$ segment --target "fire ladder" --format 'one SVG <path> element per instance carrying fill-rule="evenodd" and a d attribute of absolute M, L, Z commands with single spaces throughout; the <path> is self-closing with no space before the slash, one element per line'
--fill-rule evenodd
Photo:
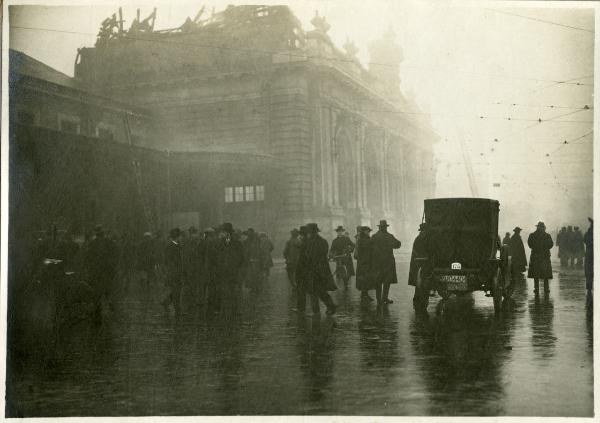
<path fill-rule="evenodd" d="M 129 113 L 126 113 L 124 117 L 124 123 L 127 140 L 130 147 L 131 162 L 132 164 L 136 184 L 137 194 L 141 205 L 142 205 L 145 227 L 148 230 L 152 230 L 154 226 L 153 224 L 153 217 L 143 193 L 141 166 L 139 160 L 138 160 L 134 151 L 134 147 L 131 132 L 129 118 Z"/>

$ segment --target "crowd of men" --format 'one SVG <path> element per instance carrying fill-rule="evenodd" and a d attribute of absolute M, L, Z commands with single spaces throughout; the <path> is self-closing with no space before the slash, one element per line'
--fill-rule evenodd
<path fill-rule="evenodd" d="M 584 236 L 578 226 L 568 226 L 561 228 L 557 235 L 556 244 L 558 247 L 558 256 L 560 259 L 561 266 L 565 266 L 582 268 L 585 255 L 585 247 Z"/>
<path fill-rule="evenodd" d="M 251 228 L 244 231 L 234 230 L 232 223 L 225 223 L 217 228 L 207 228 L 201 233 L 194 226 L 185 231 L 175 228 L 170 231 L 167 240 L 159 233 L 154 234 L 147 232 L 139 242 L 126 235 L 119 238 L 106 233 L 102 226 L 95 226 L 93 237 L 88 237 L 80 246 L 69 233 L 54 234 L 50 231 L 36 243 L 35 269 L 39 269 L 46 258 L 63 261 L 65 270 L 78 272 L 95 293 L 99 309 L 104 304 L 111 306 L 115 294 L 133 280 L 134 274 L 140 274 L 142 284 L 151 285 L 160 282 L 168 286 L 168 292 L 161 304 L 167 309 L 173 308 L 177 316 L 181 309 L 182 288 L 187 285 L 196 305 L 207 305 L 211 311 L 217 312 L 236 298 L 241 283 L 254 292 L 259 291 L 268 277 L 273 264 L 272 253 L 274 246 L 266 233 L 258 233 Z"/>

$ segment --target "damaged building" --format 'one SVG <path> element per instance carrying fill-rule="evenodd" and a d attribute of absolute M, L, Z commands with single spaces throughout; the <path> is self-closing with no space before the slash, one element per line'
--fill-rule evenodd
<path fill-rule="evenodd" d="M 95 46 L 78 49 L 73 78 L 62 79 L 63 89 L 77 90 L 86 106 L 76 109 L 63 107 L 60 115 L 47 119 L 34 94 L 15 99 L 11 118 L 18 121 L 18 131 L 36 139 L 31 131 L 68 132 L 70 137 L 85 137 L 94 148 L 123 152 L 122 178 L 132 180 L 130 200 L 136 203 L 147 229 L 165 230 L 171 225 L 203 227 L 230 220 L 239 228 L 253 227 L 268 232 L 281 243 L 290 229 L 308 221 L 318 222 L 326 237 L 331 237 L 336 226 L 376 225 L 380 219 L 387 219 L 396 235 L 412 236 L 421 218 L 422 200 L 433 195 L 435 180 L 432 146 L 438 138 L 416 106 L 400 93 L 401 50 L 390 31 L 369 45 L 370 63 L 366 68 L 357 59 L 357 48 L 349 41 L 340 50 L 328 35 L 329 23 L 316 13 L 307 32 L 287 6 L 230 6 L 223 11 L 210 13 L 203 9 L 176 29 L 155 30 L 156 11 L 144 20 L 138 15 L 127 29 L 116 14 L 103 21 Z M 79 218 L 78 228 L 89 227 L 101 220 L 121 231 L 115 217 L 98 211 L 111 195 L 97 197 L 92 210 Z M 104 101 L 105 115 L 117 117 L 99 121 L 87 105 L 91 101 Z"/>

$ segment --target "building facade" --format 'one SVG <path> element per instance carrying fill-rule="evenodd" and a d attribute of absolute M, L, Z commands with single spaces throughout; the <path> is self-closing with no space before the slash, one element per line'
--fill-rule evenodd
<path fill-rule="evenodd" d="M 157 31 L 146 21 L 135 20 L 128 31 L 119 22 L 105 23 L 95 47 L 79 49 L 75 66 L 75 79 L 92 91 L 101 91 L 112 98 L 146 109 L 155 119 L 158 128 L 145 141 L 147 147 L 177 151 L 233 151 L 272 156 L 282 167 L 282 207 L 271 226 L 277 237 L 284 237 L 289 229 L 307 221 L 317 221 L 327 233 L 340 224 L 350 228 L 360 224 L 375 225 L 381 218 L 390 221 L 398 233 L 413 233 L 420 220 L 423 199 L 433 195 L 435 181 L 432 146 L 438 139 L 415 107 L 401 95 L 399 85 L 400 50 L 390 32 L 370 45 L 371 63 L 367 69 L 359 63 L 353 43 L 347 43 L 342 51 L 335 46 L 327 34 L 329 26 L 324 17 L 316 15 L 312 22 L 313 29 L 305 32 L 287 6 L 230 6 L 224 11 L 204 17 L 201 13 L 177 29 Z M 224 199 L 227 195 L 227 183 L 222 187 Z"/>

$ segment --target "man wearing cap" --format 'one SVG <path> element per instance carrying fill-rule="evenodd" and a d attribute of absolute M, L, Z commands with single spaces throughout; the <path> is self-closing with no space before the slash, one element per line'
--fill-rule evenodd
<path fill-rule="evenodd" d="M 169 294 L 162 303 L 166 310 L 172 304 L 177 317 L 180 315 L 181 294 L 183 283 L 184 272 L 183 265 L 183 253 L 180 241 L 181 237 L 181 229 L 175 228 L 169 232 L 169 240 L 165 248 L 164 256 L 165 260 L 166 284 L 170 290 Z"/>
<path fill-rule="evenodd" d="M 355 244 L 351 241 L 349 237 L 345 235 L 345 229 L 341 225 L 336 228 L 337 237 L 332 242 L 329 252 L 329 258 L 333 259 L 341 257 L 342 262 L 346 268 L 348 281 L 355 274 L 353 261 L 351 255 L 355 248 Z"/>
<path fill-rule="evenodd" d="M 291 238 L 286 242 L 283 254 L 285 260 L 288 279 L 290 283 L 295 290 L 296 287 L 296 281 L 295 272 L 299 257 L 300 250 L 301 244 L 299 237 L 300 232 L 295 228 L 290 232 Z"/>
<path fill-rule="evenodd" d="M 513 233 L 508 244 L 509 248 L 509 254 L 512 258 L 511 257 L 512 273 L 515 274 L 522 274 L 526 270 L 527 262 L 526 255 L 523 242 L 521 236 L 520 237 L 521 228 L 517 226 L 514 228 Z"/>
<path fill-rule="evenodd" d="M 95 238 L 89 243 L 84 260 L 85 267 L 90 285 L 94 289 L 96 297 L 96 304 L 98 316 L 100 316 L 102 304 L 104 302 L 111 304 L 111 297 L 114 292 L 114 285 L 117 274 L 118 256 L 117 248 L 113 241 L 107 238 L 101 225 L 97 225 L 94 230 L 95 234 Z"/>
<path fill-rule="evenodd" d="M 328 260 L 328 242 L 318 234 L 319 230 L 317 223 L 310 223 L 306 225 L 306 238 L 303 242 L 301 248 L 297 271 L 297 273 L 303 280 L 307 292 L 317 296 L 327 306 L 327 314 L 335 314 L 336 307 L 328 292 L 337 289 L 330 270 Z M 299 295 L 299 311 L 303 311 L 305 299 L 305 295 Z M 319 313 L 319 303 L 313 298 L 313 313 Z"/>
<path fill-rule="evenodd" d="M 549 293 L 548 281 L 553 278 L 550 257 L 550 249 L 554 246 L 551 236 L 546 231 L 546 225 L 542 222 L 538 222 L 536 231 L 530 234 L 528 238 L 528 244 L 531 250 L 530 261 L 528 272 L 528 277 L 534 279 L 534 293 L 539 294 L 539 279 L 544 279 L 544 290 L 545 294 Z"/>
<path fill-rule="evenodd" d="M 357 259 L 356 278 L 356 287 L 361 293 L 361 301 L 363 302 L 374 301 L 368 294 L 368 291 L 376 288 L 372 275 L 372 241 L 370 236 L 371 228 L 367 226 L 360 226 L 355 252 L 355 258 Z"/>
<path fill-rule="evenodd" d="M 373 275 L 376 286 L 376 292 L 378 305 L 385 304 L 390 304 L 394 302 L 388 298 L 389 292 L 390 284 L 396 284 L 397 280 L 395 260 L 392 250 L 400 248 L 401 242 L 387 231 L 388 225 L 386 220 L 381 220 L 378 226 L 379 230 L 372 238 L 373 248 Z"/>

